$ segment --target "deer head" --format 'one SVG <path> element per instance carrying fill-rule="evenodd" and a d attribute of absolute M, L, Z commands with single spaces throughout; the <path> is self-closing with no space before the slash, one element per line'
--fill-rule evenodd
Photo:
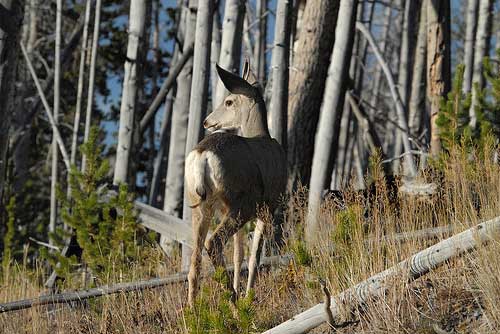
<path fill-rule="evenodd" d="M 248 61 L 244 62 L 243 78 L 223 69 L 216 64 L 217 72 L 225 87 L 231 94 L 225 98 L 221 105 L 212 112 L 203 122 L 205 129 L 221 130 L 225 130 L 237 132 L 244 137 L 256 137 L 269 136 L 269 132 L 267 124 L 266 107 L 254 75 L 251 71 Z"/>

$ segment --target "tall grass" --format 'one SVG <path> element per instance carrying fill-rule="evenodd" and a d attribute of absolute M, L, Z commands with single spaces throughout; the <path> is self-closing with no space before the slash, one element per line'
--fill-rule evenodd
<path fill-rule="evenodd" d="M 439 192 L 431 197 L 418 199 L 401 195 L 396 204 L 375 170 L 370 176 L 377 188 L 375 199 L 368 208 L 364 197 L 354 190 L 346 190 L 347 208 L 341 211 L 332 200 L 326 200 L 321 209 L 322 230 L 316 245 L 305 247 L 302 240 L 302 230 L 306 213 L 307 189 L 301 189 L 289 200 L 286 218 L 286 239 L 283 251 L 295 253 L 295 260 L 285 267 L 261 272 L 256 283 L 254 300 L 251 305 L 250 325 L 239 332 L 258 332 L 271 327 L 323 300 L 319 279 L 325 280 L 330 291 L 334 295 L 427 247 L 449 236 L 444 234 L 436 238 L 401 241 L 391 241 L 390 236 L 402 231 L 413 231 L 429 227 L 452 225 L 455 232 L 459 232 L 480 222 L 500 215 L 500 167 L 492 161 L 493 145 L 487 144 L 482 150 L 476 150 L 454 147 L 448 155 L 433 163 L 421 176 L 422 181 L 438 183 Z M 500 332 L 500 246 L 498 239 L 475 251 L 449 262 L 412 283 L 396 279 L 383 298 L 371 300 L 357 309 L 348 308 L 337 322 L 350 324 L 337 330 L 342 333 L 491 333 Z M 225 319 L 207 317 L 205 313 L 217 314 L 224 292 L 212 278 L 205 278 L 201 292 L 204 306 L 193 314 L 186 313 L 187 284 L 178 284 L 147 291 L 113 295 L 72 305 L 43 306 L 0 315 L 0 327 L 4 333 L 187 333 L 193 328 L 191 319 L 210 319 L 221 322 L 217 333 L 235 332 L 233 328 L 222 329 Z M 0 302 L 36 296 L 44 292 L 41 284 L 45 275 L 41 266 L 31 267 L 15 263 L 2 276 Z M 115 282 L 166 275 L 175 271 L 179 259 L 166 259 L 158 249 L 153 249 L 140 264 L 131 264 L 125 275 L 112 270 L 108 282 Z M 82 283 L 76 279 L 66 284 L 67 288 L 77 289 Z M 330 328 L 325 324 L 313 331 L 318 333 L 327 332 Z"/>

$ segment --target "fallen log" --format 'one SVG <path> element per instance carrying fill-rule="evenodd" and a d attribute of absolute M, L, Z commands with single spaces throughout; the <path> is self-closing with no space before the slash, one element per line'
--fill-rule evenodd
<path fill-rule="evenodd" d="M 35 306 L 48 305 L 81 301 L 86 299 L 99 297 L 112 294 L 136 291 L 141 291 L 147 289 L 151 289 L 163 286 L 187 281 L 188 277 L 188 272 L 181 272 L 165 278 L 158 278 L 142 281 L 123 283 L 84 290 L 41 296 L 37 298 L 21 300 L 0 304 L 0 313 L 2 313 L 29 308 Z M 292 258 L 291 254 L 282 256 L 273 256 L 262 259 L 259 267 L 269 266 L 273 267 L 287 265 Z M 248 270 L 248 266 L 245 262 L 241 268 L 242 272 Z M 212 268 L 203 275 L 208 275 L 213 273 L 215 269 Z M 233 268 L 229 266 L 228 271 L 232 272 Z"/>
<path fill-rule="evenodd" d="M 339 317 L 344 306 L 354 307 L 363 303 L 374 297 L 381 296 L 390 286 L 391 280 L 397 277 L 406 281 L 411 282 L 454 257 L 458 256 L 475 248 L 490 240 L 500 232 L 500 217 L 496 217 L 453 236 L 415 254 L 409 258 L 384 271 L 379 273 L 331 298 L 331 304 L 330 308 L 334 317 Z M 327 321 L 327 315 L 323 307 L 323 302 L 295 316 L 289 320 L 263 333 L 265 334 L 298 333 L 304 333 L 318 326 Z"/>

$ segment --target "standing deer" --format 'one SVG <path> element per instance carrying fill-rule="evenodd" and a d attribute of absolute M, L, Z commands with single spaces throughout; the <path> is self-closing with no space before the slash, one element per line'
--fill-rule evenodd
<path fill-rule="evenodd" d="M 192 207 L 193 247 L 190 270 L 188 275 L 189 289 L 188 301 L 191 306 L 197 294 L 203 246 L 205 245 L 207 252 L 214 267 L 223 269 L 223 274 L 226 278 L 226 288 L 232 292 L 232 302 L 236 300 L 239 283 L 239 273 L 242 260 L 242 228 L 246 222 L 256 219 L 258 207 L 267 206 L 271 213 L 277 208 L 281 194 L 285 191 L 287 174 L 285 153 L 277 141 L 270 137 L 267 121 L 266 107 L 262 96 L 246 61 L 242 77 L 235 75 L 216 65 L 218 75 L 231 94 L 224 100 L 222 104 L 205 119 L 203 124 L 205 129 L 218 130 L 229 130 L 233 133 L 224 133 L 216 132 L 204 138 L 187 157 L 185 168 L 185 184 L 188 197 Z M 246 294 L 253 285 L 257 264 L 261 249 L 260 244 L 264 228 L 263 220 L 257 220 L 249 262 L 249 273 Z M 224 244 L 234 235 L 235 268 L 233 283 L 226 271 L 223 253 Z M 205 243 L 210 222 L 215 215 L 220 221 L 216 230 Z"/>

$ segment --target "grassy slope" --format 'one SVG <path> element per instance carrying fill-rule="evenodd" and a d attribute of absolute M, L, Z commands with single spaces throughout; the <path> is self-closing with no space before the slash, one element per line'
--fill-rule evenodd
<path fill-rule="evenodd" d="M 254 332 L 269 328 L 323 300 L 318 278 L 324 278 L 333 295 L 434 243 L 439 240 L 414 240 L 407 242 L 362 242 L 367 238 L 443 225 L 453 224 L 458 232 L 487 219 L 500 215 L 500 168 L 484 158 L 492 153 L 478 154 L 467 164 L 464 153 L 457 152 L 443 165 L 439 195 L 425 200 L 401 199 L 399 214 L 395 210 L 382 185 L 368 221 L 363 216 L 365 205 L 360 197 L 353 192 L 349 193 L 350 202 L 348 210 L 339 212 L 332 202 L 325 203 L 323 210 L 324 230 L 318 243 L 310 252 L 311 263 L 293 262 L 287 267 L 261 274 L 257 281 L 252 321 Z M 339 322 L 352 320 L 359 321 L 338 331 L 342 333 L 439 333 L 451 332 L 466 333 L 485 333 L 500 332 L 500 243 L 492 242 L 487 246 L 451 262 L 410 284 L 397 280 L 384 298 L 369 302 L 365 307 L 346 314 Z M 6 333 L 188 333 L 185 313 L 186 285 L 180 284 L 155 290 L 104 297 L 84 303 L 84 307 L 69 307 L 64 305 L 41 307 L 0 315 L 0 328 Z M 0 302 L 35 296 L 41 293 L 42 270 L 27 269 L 20 263 L 4 272 L 0 292 Z M 116 272 L 105 281 L 114 282 L 165 275 L 174 271 L 175 261 L 163 258 L 158 250 L 152 250 L 150 256 L 139 265 L 132 266 L 127 273 Z M 289 203 L 287 222 L 288 235 L 286 249 L 300 255 L 301 238 L 298 233 L 305 213 L 304 193 L 300 192 Z M 202 293 L 204 302 L 216 313 L 222 291 L 212 279 L 205 279 Z M 79 288 L 81 280 L 76 276 L 65 288 Z M 328 332 L 328 327 L 324 324 L 314 332 Z M 235 331 L 226 326 L 227 332 Z"/>

